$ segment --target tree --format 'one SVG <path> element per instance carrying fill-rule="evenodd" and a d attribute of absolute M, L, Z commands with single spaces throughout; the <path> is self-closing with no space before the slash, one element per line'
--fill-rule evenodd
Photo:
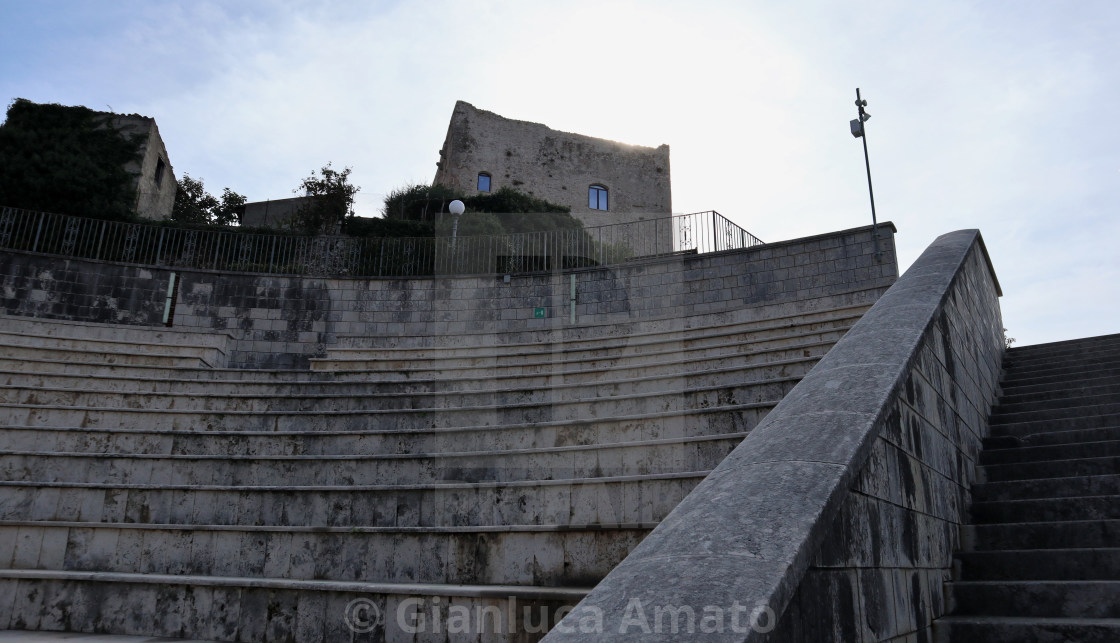
<path fill-rule="evenodd" d="M 177 182 L 178 187 L 175 198 L 171 219 L 179 223 L 196 224 L 213 224 L 229 226 L 238 221 L 238 215 L 246 201 L 246 197 L 230 190 L 228 187 L 223 189 L 221 200 L 206 192 L 202 179 L 195 180 L 185 173 Z"/>
<path fill-rule="evenodd" d="M 126 165 L 139 159 L 142 140 L 127 135 L 114 126 L 111 114 L 98 113 L 85 107 L 54 104 L 38 104 L 18 97 L 8 108 L 6 121 L 0 128 L 0 205 L 107 219 L 127 220 L 134 217 L 135 199 L 134 176 L 124 169 Z"/>
<path fill-rule="evenodd" d="M 338 234 L 346 217 L 354 215 L 353 207 L 354 197 L 361 188 L 348 182 L 352 168 L 348 167 L 336 172 L 329 163 L 320 169 L 318 175 L 313 171 L 293 192 L 308 197 L 293 216 L 292 227 L 307 233 L 316 234 Z"/>

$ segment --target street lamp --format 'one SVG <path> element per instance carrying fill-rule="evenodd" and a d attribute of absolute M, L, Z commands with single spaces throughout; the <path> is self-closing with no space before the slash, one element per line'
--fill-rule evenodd
<path fill-rule="evenodd" d="M 850 121 L 850 129 L 853 137 L 862 138 L 868 184 L 873 222 L 873 236 L 875 259 L 881 262 L 882 256 L 878 242 L 877 220 L 874 199 L 871 177 L 865 125 L 866 121 L 872 116 L 864 110 L 868 102 L 860 97 L 860 89 L 856 88 L 857 99 L 855 103 L 858 111 L 858 118 Z"/>
<path fill-rule="evenodd" d="M 448 208 L 453 218 L 453 228 L 452 232 L 453 250 L 457 242 L 457 229 L 460 217 L 465 211 L 465 204 L 460 200 L 454 200 L 449 204 Z"/>

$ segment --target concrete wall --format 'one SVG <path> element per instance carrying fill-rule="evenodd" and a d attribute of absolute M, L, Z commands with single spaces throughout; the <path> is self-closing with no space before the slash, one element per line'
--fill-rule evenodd
<path fill-rule="evenodd" d="M 589 227 L 668 215 L 672 213 L 669 146 L 643 147 L 553 130 L 542 124 L 512 120 L 459 101 L 455 105 L 434 182 L 471 193 L 476 191 L 478 174 L 485 171 L 492 176 L 491 191 L 511 187 L 555 203 L 571 207 L 571 213 Z M 588 189 L 594 183 L 609 189 L 608 211 L 594 210 L 588 207 Z"/>
<path fill-rule="evenodd" d="M 941 236 L 853 328 L 704 481 L 559 625 L 544 641 L 906 641 L 931 640 L 931 622 L 946 611 L 941 582 L 948 580 L 982 437 L 987 434 L 987 413 L 996 398 L 1004 344 L 997 282 L 978 230 L 965 230 Z"/>
<path fill-rule="evenodd" d="M 177 184 L 167 151 L 154 119 L 137 115 L 115 115 L 112 122 L 124 133 L 143 139 L 139 161 L 125 165 L 125 169 L 134 175 L 136 195 L 135 208 L 137 215 L 149 219 L 168 219 L 172 214 Z M 164 166 L 161 179 L 157 181 L 157 168 L 162 160 Z"/>
<path fill-rule="evenodd" d="M 180 271 L 174 327 L 229 330 L 235 338 L 231 365 L 254 367 L 306 367 L 310 357 L 321 356 L 344 335 L 379 336 L 442 336 L 510 330 L 569 328 L 572 274 L 576 282 L 576 324 L 582 332 L 613 332 L 616 325 L 660 319 L 680 320 L 691 315 L 735 311 L 740 317 L 764 306 L 852 294 L 852 305 L 873 302 L 897 277 L 892 224 L 880 224 L 882 262 L 875 261 L 870 226 L 752 248 L 701 255 L 664 257 L 603 268 L 513 276 L 507 284 L 501 276 L 410 279 L 333 279 L 201 271 Z M 6 313 L 81 320 L 93 317 L 120 323 L 160 323 L 169 271 L 11 252 L 5 253 L 0 276 Z M 544 309 L 545 318 L 536 317 L 538 307 Z"/>
<path fill-rule="evenodd" d="M 241 225 L 249 227 L 263 227 L 280 228 L 286 225 L 291 218 L 297 213 L 301 206 L 308 202 L 312 197 L 293 197 L 295 198 L 280 199 L 257 202 L 245 203 L 244 212 L 241 218 Z"/>

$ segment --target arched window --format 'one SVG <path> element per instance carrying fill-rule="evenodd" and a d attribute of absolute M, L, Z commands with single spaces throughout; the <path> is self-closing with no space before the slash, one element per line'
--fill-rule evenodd
<path fill-rule="evenodd" d="M 599 185 L 591 185 L 589 188 L 589 199 L 588 206 L 590 209 L 603 210 L 608 210 L 608 190 L 605 186 Z"/>
<path fill-rule="evenodd" d="M 478 191 L 487 192 L 491 192 L 491 174 L 484 172 L 479 172 L 477 179 L 477 187 Z"/>

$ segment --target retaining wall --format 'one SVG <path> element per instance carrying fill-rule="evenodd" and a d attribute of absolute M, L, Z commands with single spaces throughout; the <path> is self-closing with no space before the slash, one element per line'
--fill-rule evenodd
<path fill-rule="evenodd" d="M 978 230 L 965 230 L 941 236 L 853 328 L 705 480 L 544 640 L 548 641 L 894 641 L 931 640 L 931 622 L 945 611 L 942 582 L 948 580 L 972 481 L 990 406 L 996 399 L 1004 343 L 998 299 L 999 287 Z"/>
<path fill-rule="evenodd" d="M 625 331 L 625 324 L 650 320 L 683 320 L 692 315 L 727 312 L 742 320 L 774 314 L 776 306 L 807 311 L 823 299 L 853 304 L 870 304 L 898 278 L 891 223 L 878 226 L 882 256 L 876 261 L 871 226 L 744 249 L 699 255 L 664 256 L 615 266 L 550 273 L 504 276 L 403 279 L 371 278 L 335 279 L 203 271 L 179 271 L 175 328 L 225 330 L 234 337 L 231 367 L 306 368 L 309 358 L 324 355 L 340 336 L 353 335 L 430 338 L 469 333 L 491 333 L 507 330 L 559 329 L 576 333 L 612 333 Z M 171 270 L 7 251 L 0 262 L 3 310 L 7 314 L 131 324 L 160 324 Z M 575 324 L 571 322 L 571 294 L 575 282 Z"/>

